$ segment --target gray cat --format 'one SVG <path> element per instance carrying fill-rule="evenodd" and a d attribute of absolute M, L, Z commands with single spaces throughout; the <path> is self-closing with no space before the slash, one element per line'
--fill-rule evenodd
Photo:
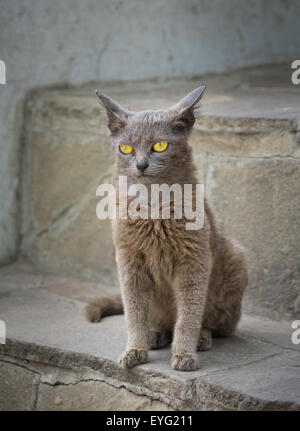
<path fill-rule="evenodd" d="M 131 218 L 114 220 L 112 228 L 122 295 L 109 296 L 97 299 L 86 307 L 87 318 L 92 322 L 98 322 L 104 315 L 122 313 L 124 308 L 128 331 L 127 349 L 118 360 L 123 367 L 131 367 L 147 361 L 148 350 L 163 347 L 172 341 L 172 354 L 171 365 L 175 370 L 188 371 L 199 369 L 197 350 L 207 350 L 211 348 L 213 336 L 230 336 L 235 330 L 241 316 L 241 300 L 247 284 L 247 269 L 243 249 L 234 241 L 219 235 L 213 215 L 205 199 L 204 208 L 204 224 L 200 230 L 186 230 L 186 217 L 179 219 L 151 219 Z M 194 111 L 206 87 L 201 86 L 190 93 L 170 109 L 153 111 L 129 112 L 104 94 L 97 92 L 100 101 L 106 110 L 117 166 L 116 186 L 120 175 L 127 176 L 128 184 L 141 183 L 150 189 L 151 184 L 197 184 L 191 148 L 187 142 L 195 121 Z M 172 214 L 174 202 L 170 200 L 170 209 Z"/>

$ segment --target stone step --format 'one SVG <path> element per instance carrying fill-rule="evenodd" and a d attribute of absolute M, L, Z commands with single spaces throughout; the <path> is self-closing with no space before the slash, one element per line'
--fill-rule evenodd
<path fill-rule="evenodd" d="M 236 335 L 226 339 L 214 339 L 211 351 L 199 353 L 201 368 L 195 372 L 176 372 L 170 368 L 171 350 L 167 348 L 150 352 L 149 362 L 128 371 L 120 368 L 116 362 L 126 343 L 126 333 L 123 315 L 104 318 L 99 324 L 90 324 L 85 320 L 82 300 L 101 291 L 101 287 L 76 280 L 63 278 L 37 272 L 25 265 L 15 265 L 0 269 L 0 319 L 6 323 L 7 335 L 6 344 L 0 345 L 0 410 L 300 410 L 300 344 L 292 344 L 291 322 L 277 322 L 244 313 Z"/>
<path fill-rule="evenodd" d="M 296 318 L 300 313 L 299 209 L 300 205 L 300 91 L 290 83 L 290 66 L 272 66 L 238 71 L 230 74 L 205 76 L 199 80 L 171 80 L 164 82 L 102 83 L 96 85 L 129 108 L 136 110 L 171 106 L 190 90 L 203 83 L 207 84 L 207 91 L 191 139 L 200 181 L 205 182 L 205 193 L 216 215 L 218 224 L 222 232 L 237 239 L 247 250 L 250 282 L 244 302 L 250 312 L 256 312 L 276 319 L 292 315 Z M 104 284 L 117 286 L 116 268 L 109 221 L 98 221 L 95 211 L 99 199 L 96 195 L 96 186 L 112 181 L 113 161 L 104 113 L 97 102 L 92 85 L 80 88 L 37 91 L 29 97 L 25 112 L 24 133 L 22 253 L 40 268 L 58 274 L 75 276 L 88 280 L 100 279 Z"/>

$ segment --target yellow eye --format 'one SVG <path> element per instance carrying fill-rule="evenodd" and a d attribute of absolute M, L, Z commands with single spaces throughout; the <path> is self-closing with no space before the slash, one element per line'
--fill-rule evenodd
<path fill-rule="evenodd" d="M 153 150 L 157 152 L 161 152 L 165 151 L 168 146 L 168 143 L 166 141 L 162 141 L 162 142 L 155 143 L 152 148 Z"/>
<path fill-rule="evenodd" d="M 129 154 L 132 153 L 133 149 L 130 145 L 122 144 L 121 143 L 120 147 L 119 147 L 121 152 L 125 154 Z"/>

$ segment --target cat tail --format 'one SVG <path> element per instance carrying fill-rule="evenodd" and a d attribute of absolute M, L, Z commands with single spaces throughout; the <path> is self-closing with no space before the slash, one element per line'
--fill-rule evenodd
<path fill-rule="evenodd" d="M 111 315 L 122 314 L 123 312 L 123 306 L 122 299 L 120 294 L 115 294 L 113 295 L 103 296 L 96 299 L 92 301 L 87 305 L 85 309 L 86 317 L 89 322 L 95 323 L 100 322 L 101 318 L 105 316 Z"/>

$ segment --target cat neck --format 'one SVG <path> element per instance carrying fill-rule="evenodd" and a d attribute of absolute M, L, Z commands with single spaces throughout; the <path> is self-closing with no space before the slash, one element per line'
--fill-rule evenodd
<path fill-rule="evenodd" d="M 149 191 L 154 183 L 159 185 L 166 184 L 171 187 L 174 184 L 178 184 L 182 186 L 186 184 L 199 184 L 197 177 L 193 171 L 185 173 L 185 175 L 179 178 L 171 178 L 173 179 L 166 178 L 162 178 L 152 177 L 154 178 L 146 177 L 131 177 L 127 176 L 127 186 L 128 188 L 133 185 L 139 184 L 143 184 Z M 116 183 L 118 183 L 118 179 L 123 175 L 121 174 L 117 174 Z"/>

